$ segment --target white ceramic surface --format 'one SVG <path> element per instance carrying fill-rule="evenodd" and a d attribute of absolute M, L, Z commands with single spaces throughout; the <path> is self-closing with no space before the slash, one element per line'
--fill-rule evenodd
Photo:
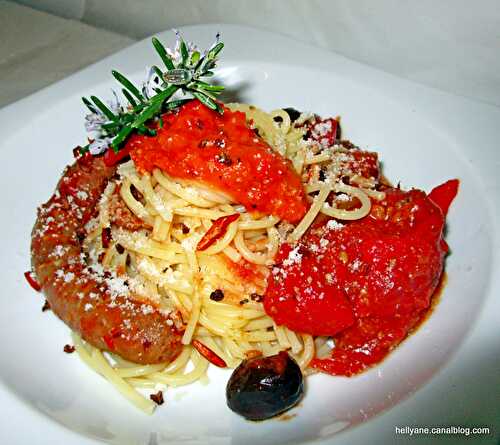
<path fill-rule="evenodd" d="M 229 372 L 210 370 L 210 385 L 199 384 L 166 393 L 166 403 L 150 418 L 138 412 L 73 356 L 62 353 L 62 346 L 69 341 L 69 330 L 50 313 L 41 313 L 42 298 L 29 289 L 22 275 L 29 267 L 29 235 L 35 216 L 35 207 L 49 197 L 64 166 L 71 161 L 71 148 L 84 141 L 82 95 L 107 96 L 113 84 L 109 72 L 113 67 L 137 80 L 143 79 L 146 66 L 157 61 L 149 41 L 141 42 L 61 82 L 0 111 L 0 162 L 3 167 L 0 184 L 3 193 L 1 274 L 4 283 L 0 301 L 0 415 L 0 438 L 2 443 L 94 443 L 94 439 L 123 444 L 228 444 L 291 444 L 319 440 L 325 443 L 394 443 L 404 438 L 395 434 L 394 427 L 408 425 L 487 425 L 493 430 L 490 436 L 475 437 L 475 443 L 492 443 L 499 428 L 500 372 L 498 246 L 498 228 L 500 187 L 496 175 L 499 164 L 500 109 L 418 86 L 323 51 L 301 45 L 282 37 L 247 28 L 224 25 L 184 28 L 185 37 L 203 45 L 210 43 L 219 28 L 226 44 L 219 73 L 233 96 L 269 109 L 287 105 L 325 115 L 341 115 L 346 137 L 380 153 L 386 175 L 395 182 L 426 189 L 455 177 L 461 180 L 461 190 L 449 213 L 447 239 L 453 251 L 447 260 L 448 284 L 432 317 L 379 366 L 353 379 L 316 376 L 308 379 L 306 396 L 289 421 L 275 420 L 253 424 L 236 417 L 225 407 L 224 388 Z M 426 436 L 425 442 L 448 440 L 441 436 Z M 171 32 L 160 36 L 172 43 Z M 455 443 L 461 438 L 447 437 Z"/>

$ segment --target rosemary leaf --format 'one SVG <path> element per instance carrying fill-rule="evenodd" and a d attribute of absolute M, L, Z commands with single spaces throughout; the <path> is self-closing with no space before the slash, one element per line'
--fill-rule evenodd
<path fill-rule="evenodd" d="M 168 70 L 171 70 L 175 68 L 175 67 L 172 61 L 168 55 L 165 48 L 161 42 L 155 37 L 153 37 L 152 40 L 153 45 Z"/>
<path fill-rule="evenodd" d="M 199 100 L 202 104 L 213 110 L 218 110 L 219 107 L 218 107 L 216 102 L 202 93 L 201 93 L 197 91 L 192 91 L 193 96 Z"/>
<path fill-rule="evenodd" d="M 195 85 L 188 90 L 193 94 L 195 93 L 193 92 L 198 92 L 198 93 L 203 95 L 213 100 L 214 101 L 217 99 L 215 94 L 197 87 Z"/>
<path fill-rule="evenodd" d="M 212 61 L 215 60 L 215 59 L 219 53 L 223 48 L 224 47 L 224 43 L 222 42 L 220 42 L 212 48 L 208 53 L 206 57 L 208 61 Z"/>
<path fill-rule="evenodd" d="M 156 101 L 151 103 L 150 107 L 147 107 L 139 114 L 131 125 L 132 128 L 135 129 L 139 127 L 158 113 L 161 109 L 162 105 L 162 101 Z"/>
<path fill-rule="evenodd" d="M 163 86 L 165 86 L 167 85 L 164 80 L 163 72 L 160 70 L 158 66 L 155 65 L 152 67 L 155 72 L 161 81 Z"/>
<path fill-rule="evenodd" d="M 192 100 L 193 99 L 179 99 L 181 100 L 170 101 L 172 102 L 167 102 L 163 108 L 168 111 L 179 107 Z"/>
<path fill-rule="evenodd" d="M 198 62 L 201 56 L 200 52 L 198 51 L 194 51 L 191 55 L 189 62 L 190 67 L 194 67 Z"/>
<path fill-rule="evenodd" d="M 128 90 L 124 89 L 122 89 L 122 92 L 130 104 L 133 108 L 137 107 L 138 104 L 137 103 L 133 97 L 129 92 Z"/>
<path fill-rule="evenodd" d="M 198 81 L 194 83 L 194 86 L 198 88 L 203 90 L 208 91 L 215 93 L 219 93 L 223 91 L 225 87 L 221 85 L 212 85 L 202 81 Z"/>
<path fill-rule="evenodd" d="M 137 98 L 140 102 L 144 102 L 144 98 L 140 91 L 124 76 L 120 73 L 114 70 L 112 70 L 112 74 L 115 79 L 119 82 Z"/>
<path fill-rule="evenodd" d="M 82 100 L 83 102 L 92 113 L 97 113 L 97 111 L 93 104 L 86 98 L 84 97 L 82 97 Z"/>
<path fill-rule="evenodd" d="M 112 148 L 115 153 L 119 151 L 120 145 L 123 143 L 133 130 L 134 129 L 130 126 L 124 126 L 120 131 L 114 139 L 111 145 Z"/>
<path fill-rule="evenodd" d="M 95 96 L 91 96 L 91 99 L 94 103 L 105 116 L 109 119 L 113 121 L 117 121 L 117 117 L 100 99 Z"/>
<path fill-rule="evenodd" d="M 179 86 L 175 85 L 170 85 L 169 87 L 164 90 L 160 93 L 153 97 L 150 101 L 152 104 L 156 102 L 162 102 L 170 98 L 179 88 Z"/>
<path fill-rule="evenodd" d="M 181 64 L 181 66 L 182 68 L 186 67 L 188 61 L 189 55 L 187 46 L 183 39 L 181 37 L 180 42 Z"/>

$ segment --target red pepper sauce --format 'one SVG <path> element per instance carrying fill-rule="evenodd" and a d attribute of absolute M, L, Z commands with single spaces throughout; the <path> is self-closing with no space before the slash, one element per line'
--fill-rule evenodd
<path fill-rule="evenodd" d="M 331 374 L 351 376 L 379 362 L 408 335 L 429 308 L 432 296 L 439 283 L 447 247 L 442 237 L 446 211 L 457 190 L 458 181 L 436 188 L 428 197 L 424 192 L 416 190 L 405 192 L 398 189 L 389 189 L 383 202 L 373 204 L 369 216 L 341 227 L 324 221 L 313 227 L 297 245 L 284 244 L 280 248 L 264 300 L 265 311 L 277 322 L 299 332 L 334 337 L 335 345 L 330 358 L 313 360 L 310 366 Z"/>
<path fill-rule="evenodd" d="M 155 137 L 135 135 L 130 138 L 125 149 L 129 152 L 139 171 L 150 172 L 155 168 L 159 168 L 174 178 L 200 181 L 231 196 L 235 201 L 244 205 L 249 212 L 254 211 L 276 216 L 288 222 L 297 222 L 305 215 L 308 206 L 305 193 L 300 178 L 295 172 L 290 162 L 278 154 L 247 125 L 245 114 L 241 112 L 233 112 L 225 107 L 223 116 L 203 106 L 198 100 L 193 100 L 182 107 L 176 112 L 167 113 L 162 116 L 162 125 Z"/>

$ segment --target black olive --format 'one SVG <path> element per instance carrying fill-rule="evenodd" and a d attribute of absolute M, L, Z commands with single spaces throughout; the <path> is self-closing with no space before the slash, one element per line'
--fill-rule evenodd
<path fill-rule="evenodd" d="M 250 420 L 264 420 L 280 414 L 290 409 L 299 402 L 303 394 L 303 377 L 299 366 L 285 351 L 269 357 L 259 357 L 243 361 L 234 371 L 229 380 L 226 389 L 227 403 L 230 409 Z"/>
<path fill-rule="evenodd" d="M 290 108 L 284 108 L 284 110 L 289 116 L 291 121 L 293 122 L 297 120 L 300 117 L 301 113 L 301 112 L 293 108 L 289 107 Z"/>

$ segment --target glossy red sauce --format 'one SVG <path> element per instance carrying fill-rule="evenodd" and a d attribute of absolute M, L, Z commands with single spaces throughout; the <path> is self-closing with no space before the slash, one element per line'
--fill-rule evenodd
<path fill-rule="evenodd" d="M 195 99 L 185 105 L 177 112 L 166 113 L 162 117 L 163 124 L 155 137 L 136 135 L 131 137 L 126 147 L 139 170 L 151 172 L 154 168 L 159 168 L 174 178 L 200 181 L 231 196 L 235 201 L 244 205 L 250 212 L 254 211 L 276 216 L 286 221 L 297 222 L 305 215 L 308 206 L 305 193 L 300 178 L 295 172 L 290 162 L 275 152 L 247 126 L 245 114 L 241 112 L 233 112 L 225 107 L 223 116 L 209 109 Z"/>
<path fill-rule="evenodd" d="M 284 244 L 280 248 L 264 300 L 265 311 L 278 323 L 299 332 L 334 337 L 335 345 L 330 358 L 314 359 L 311 366 L 331 374 L 342 375 L 353 375 L 380 361 L 409 334 L 429 307 L 432 295 L 439 283 L 447 247 L 442 237 L 446 212 L 457 191 L 459 181 L 451 181 L 437 188 L 428 197 L 424 192 L 416 190 L 405 192 L 398 189 L 388 189 L 383 203 L 373 203 L 370 214 L 366 218 L 337 227 L 324 221 L 313 227 L 297 245 Z"/>

